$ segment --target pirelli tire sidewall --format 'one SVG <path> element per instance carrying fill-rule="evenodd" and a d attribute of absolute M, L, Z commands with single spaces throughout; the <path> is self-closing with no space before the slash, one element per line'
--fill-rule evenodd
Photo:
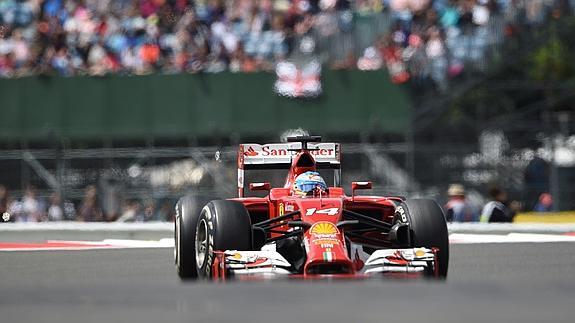
<path fill-rule="evenodd" d="M 195 254 L 195 237 L 197 225 L 201 210 L 209 201 L 214 200 L 214 196 L 210 196 L 189 194 L 179 199 L 175 207 L 176 212 L 174 236 L 175 240 L 175 249 L 174 247 L 175 263 L 179 277 L 184 280 L 197 278 L 197 272 Z"/>
<path fill-rule="evenodd" d="M 200 212 L 200 207 L 196 198 L 189 196 L 185 196 L 178 201 L 175 208 L 176 212 L 174 236 L 175 240 L 175 246 L 174 250 L 175 262 L 178 274 L 181 279 L 195 279 L 197 276 L 195 254 L 195 237 L 197 222 Z"/>
<path fill-rule="evenodd" d="M 397 206 L 395 213 L 394 222 L 400 222 L 409 224 L 410 247 L 422 247 L 433 248 L 439 248 L 438 257 L 439 266 L 438 270 L 440 278 L 447 278 L 449 262 L 449 240 L 447 226 L 444 213 L 441 208 L 435 201 L 428 199 L 408 199 Z"/>
<path fill-rule="evenodd" d="M 236 250 L 252 250 L 252 239 L 251 222 L 249 214 L 244 205 L 236 201 L 220 200 L 215 200 L 210 202 L 202 209 L 197 223 L 195 247 L 196 249 L 196 261 L 198 277 L 207 279 L 212 277 L 212 267 L 215 257 L 215 251 Z M 198 251 L 202 242 L 198 238 L 202 237 L 202 230 L 206 230 L 206 252 L 203 261 L 198 255 Z"/>

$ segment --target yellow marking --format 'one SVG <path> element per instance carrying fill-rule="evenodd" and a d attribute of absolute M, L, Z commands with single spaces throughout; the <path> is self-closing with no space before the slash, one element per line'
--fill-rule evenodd
<path fill-rule="evenodd" d="M 421 249 L 417 249 L 415 252 L 415 256 L 418 257 L 423 257 L 425 255 L 425 251 Z"/>
<path fill-rule="evenodd" d="M 520 213 L 515 217 L 513 222 L 518 223 L 575 223 L 575 211 L 567 211 L 563 212 L 536 212 Z"/>

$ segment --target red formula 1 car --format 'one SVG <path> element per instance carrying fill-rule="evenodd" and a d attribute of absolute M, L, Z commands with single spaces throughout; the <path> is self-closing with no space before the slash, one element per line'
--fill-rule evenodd
<path fill-rule="evenodd" d="M 183 198 L 176 205 L 175 238 L 175 255 L 178 274 L 183 279 L 205 278 L 217 280 L 278 276 L 307 278 L 328 277 L 418 276 L 440 278 L 447 277 L 449 255 L 448 234 L 444 215 L 440 207 L 432 200 L 377 196 L 355 195 L 356 190 L 371 189 L 371 182 L 352 182 L 352 196 L 346 195 L 340 185 L 340 145 L 333 143 L 322 143 L 318 136 L 290 137 L 287 143 L 261 145 L 257 144 L 240 144 L 238 155 L 238 197 L 226 200 L 214 200 L 201 207 L 191 199 Z M 246 170 L 288 169 L 284 187 L 272 188 L 269 183 L 250 183 L 250 189 L 269 192 L 266 197 L 244 197 L 244 176 Z M 334 174 L 333 187 L 324 186 L 317 170 L 332 169 Z M 308 180 L 299 181 L 305 174 L 311 174 Z M 315 181 L 319 184 L 315 187 L 309 185 Z"/>

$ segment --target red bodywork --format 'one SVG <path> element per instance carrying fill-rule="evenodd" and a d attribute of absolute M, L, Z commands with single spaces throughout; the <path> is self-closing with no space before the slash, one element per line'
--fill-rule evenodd
<path fill-rule="evenodd" d="M 306 149 L 302 149 L 293 155 L 291 164 L 283 188 L 271 188 L 268 195 L 264 197 L 243 197 L 243 183 L 244 157 L 253 152 L 245 151 L 243 145 L 239 149 L 238 160 L 238 198 L 230 199 L 240 202 L 246 207 L 252 218 L 252 223 L 266 219 L 271 219 L 288 215 L 285 219 L 276 223 L 268 235 L 269 239 L 278 238 L 293 231 L 295 226 L 288 226 L 288 222 L 300 221 L 304 224 L 300 227 L 303 231 L 303 239 L 307 255 L 302 275 L 308 278 L 327 273 L 337 276 L 357 276 L 359 270 L 364 266 L 358 255 L 349 255 L 344 234 L 346 226 L 336 226 L 345 220 L 343 210 L 355 212 L 392 225 L 394 217 L 396 205 L 402 201 L 401 197 L 353 196 L 347 196 L 342 187 L 329 187 L 327 193 L 309 197 L 294 196 L 292 188 L 296 177 L 306 171 L 315 171 L 317 167 L 313 153 Z M 386 233 L 367 231 L 348 239 L 354 243 L 367 244 L 374 248 L 385 248 L 391 246 Z M 218 279 L 222 279 L 226 276 L 223 252 L 219 252 L 213 267 L 213 272 Z M 339 163 L 339 151 L 337 157 Z"/>
<path fill-rule="evenodd" d="M 309 269 L 317 265 L 332 265 L 339 264 L 347 268 L 347 273 L 353 274 L 357 270 L 361 269 L 361 264 L 355 262 L 352 256 L 348 255 L 342 233 L 343 229 L 337 228 L 336 224 L 342 220 L 342 213 L 343 209 L 376 215 L 379 215 L 378 219 L 389 223 L 393 220 L 395 208 L 394 200 L 401 201 L 395 198 L 391 199 L 379 197 L 365 196 L 356 196 L 352 198 L 345 195 L 342 188 L 331 187 L 327 196 L 308 198 L 303 198 L 290 195 L 290 189 L 284 188 L 272 189 L 268 197 L 260 198 L 239 198 L 235 200 L 243 203 L 251 214 L 266 212 L 272 218 L 296 211 L 301 212 L 292 219 L 286 219 L 282 225 L 274 229 L 279 233 L 270 233 L 274 236 L 280 236 L 289 229 L 286 222 L 300 220 L 311 225 L 309 229 L 304 231 L 304 241 L 307 247 L 307 259 L 303 274 L 310 273 Z M 381 247 L 389 246 L 382 241 Z M 328 257 L 332 257 L 330 261 L 326 261 Z"/>

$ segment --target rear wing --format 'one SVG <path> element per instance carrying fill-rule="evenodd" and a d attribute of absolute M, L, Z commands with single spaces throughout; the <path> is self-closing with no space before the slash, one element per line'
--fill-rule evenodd
<path fill-rule="evenodd" d="M 284 169 L 289 169 L 291 165 L 293 156 L 302 150 L 302 142 L 287 142 L 289 143 L 257 144 L 240 144 L 238 152 L 238 188 L 239 196 L 243 197 L 244 179 L 244 170 Z M 318 169 L 335 169 L 334 182 L 338 187 L 340 183 L 340 144 L 336 143 L 307 143 L 307 149 L 314 158 Z"/>

